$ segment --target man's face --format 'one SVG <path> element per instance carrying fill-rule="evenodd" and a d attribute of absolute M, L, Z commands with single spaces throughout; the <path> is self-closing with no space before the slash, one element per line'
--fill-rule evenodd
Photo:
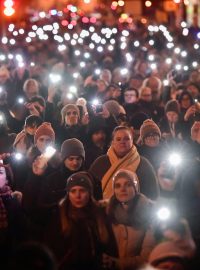
<path fill-rule="evenodd" d="M 131 149 L 133 145 L 133 143 L 132 136 L 130 131 L 124 129 L 115 132 L 112 142 L 112 146 L 117 156 L 121 158 L 125 156 Z"/>
<path fill-rule="evenodd" d="M 151 102 L 152 100 L 152 90 L 150 88 L 146 87 L 143 89 L 140 99 L 141 97 L 141 100 L 143 100 L 147 102 Z"/>
<path fill-rule="evenodd" d="M 172 123 L 176 123 L 178 120 L 178 114 L 176 112 L 170 111 L 166 113 L 166 116 L 169 122 Z"/>
<path fill-rule="evenodd" d="M 69 126 L 73 126 L 78 124 L 78 114 L 76 110 L 72 109 L 71 109 L 67 111 L 66 114 L 65 119 L 65 123 Z"/>
<path fill-rule="evenodd" d="M 36 144 L 37 147 L 41 153 L 45 153 L 44 152 L 47 146 L 49 146 L 52 142 L 51 137 L 50 137 L 46 135 L 43 135 L 41 136 L 37 139 Z"/>
<path fill-rule="evenodd" d="M 105 143 L 106 135 L 104 131 L 103 130 L 99 130 L 92 134 L 92 141 L 96 146 L 102 148 L 100 147 L 104 147 Z"/>
<path fill-rule="evenodd" d="M 124 93 L 124 97 L 125 103 L 129 104 L 134 103 L 138 102 L 137 101 L 137 96 L 135 92 L 136 91 L 133 91 L 129 90 L 131 91 L 127 91 Z"/>
<path fill-rule="evenodd" d="M 33 82 L 29 82 L 29 84 L 27 90 L 25 92 L 27 98 L 30 99 L 34 96 L 38 95 L 38 89 L 37 85 Z"/>
<path fill-rule="evenodd" d="M 71 171 L 75 172 L 79 170 L 81 168 L 83 161 L 82 157 L 78 156 L 69 156 L 69 157 L 65 159 L 64 163 L 65 167 L 69 169 Z"/>

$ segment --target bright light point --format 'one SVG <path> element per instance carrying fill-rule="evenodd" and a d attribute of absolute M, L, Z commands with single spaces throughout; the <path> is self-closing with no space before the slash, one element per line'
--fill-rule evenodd
<path fill-rule="evenodd" d="M 171 64 L 172 63 L 172 59 L 171 58 L 167 58 L 166 61 L 167 64 Z"/>
<path fill-rule="evenodd" d="M 6 56 L 2 54 L 0 56 L 0 61 L 5 61 L 6 60 Z"/>
<path fill-rule="evenodd" d="M 46 14 L 45 12 L 39 12 L 39 17 L 41 18 L 45 18 Z"/>
<path fill-rule="evenodd" d="M 194 49 L 197 49 L 195 50 L 199 49 L 199 45 L 198 44 L 194 44 Z"/>
<path fill-rule="evenodd" d="M 36 63 L 32 62 L 31 61 L 30 66 L 34 67 L 36 65 L 34 64 Z"/>
<path fill-rule="evenodd" d="M 103 48 L 104 47 L 100 46 L 98 47 L 97 48 L 98 53 L 99 52 L 103 52 Z"/>
<path fill-rule="evenodd" d="M 50 146 L 49 146 L 45 149 L 44 156 L 46 158 L 50 158 L 55 154 L 56 150 L 54 147 Z"/>
<path fill-rule="evenodd" d="M 94 49 L 95 47 L 96 46 L 92 43 L 90 43 L 89 46 L 90 49 Z"/>
<path fill-rule="evenodd" d="M 98 99 L 94 99 L 92 102 L 92 104 L 96 106 L 100 104 L 99 100 Z"/>
<path fill-rule="evenodd" d="M 79 74 L 80 73 L 75 72 L 74 74 L 73 72 L 73 76 L 72 74 L 73 78 L 77 79 L 75 78 L 78 78 Z"/>
<path fill-rule="evenodd" d="M 177 64 L 175 67 L 176 70 L 181 70 L 182 67 L 181 64 Z"/>
<path fill-rule="evenodd" d="M 183 28 L 187 27 L 187 23 L 184 21 L 181 22 L 181 27 Z"/>
<path fill-rule="evenodd" d="M 95 73 L 96 75 L 100 75 L 101 74 L 101 70 L 99 69 L 95 69 Z"/>
<path fill-rule="evenodd" d="M 13 54 L 8 54 L 8 59 L 11 60 L 14 58 Z"/>
<path fill-rule="evenodd" d="M 84 54 L 84 58 L 89 59 L 90 57 L 90 53 L 86 52 Z"/>
<path fill-rule="evenodd" d="M 18 98 L 18 100 L 17 100 L 19 104 L 23 104 L 24 103 L 24 99 L 22 98 Z"/>
<path fill-rule="evenodd" d="M 23 62 L 23 57 L 19 54 L 18 53 L 15 57 L 18 62 Z"/>
<path fill-rule="evenodd" d="M 80 51 L 78 50 L 77 50 L 73 53 L 77 56 L 81 55 L 80 54 Z"/>
<path fill-rule="evenodd" d="M 51 73 L 50 75 L 49 73 L 49 77 L 52 83 L 56 83 L 60 82 L 62 78 L 61 79 L 61 75 L 57 74 L 55 74 Z"/>
<path fill-rule="evenodd" d="M 167 79 L 163 81 L 163 85 L 165 86 L 169 86 L 169 81 Z"/>
<path fill-rule="evenodd" d="M 30 37 L 26 37 L 26 42 L 29 43 L 32 41 Z"/>
<path fill-rule="evenodd" d="M 120 75 L 124 75 L 123 76 L 128 74 L 128 69 L 126 68 L 122 68 L 120 72 L 122 74 Z"/>
<path fill-rule="evenodd" d="M 113 51 L 114 49 L 115 48 L 111 45 L 109 45 L 108 48 L 109 51 Z"/>
<path fill-rule="evenodd" d="M 140 45 L 139 41 L 135 41 L 134 44 L 135 47 L 139 47 Z"/>
<path fill-rule="evenodd" d="M 23 157 L 24 156 L 20 153 L 15 153 L 14 156 L 16 160 L 20 161 Z"/>
<path fill-rule="evenodd" d="M 145 6 L 147 7 L 151 7 L 152 6 L 152 2 L 150 1 L 145 1 Z"/>
<path fill-rule="evenodd" d="M 183 36 L 188 36 L 189 32 L 190 31 L 186 28 L 184 28 L 182 32 Z"/>
<path fill-rule="evenodd" d="M 157 68 L 157 64 L 156 63 L 152 63 L 150 66 L 152 70 L 155 70 Z"/>
<path fill-rule="evenodd" d="M 154 61 L 155 60 L 155 56 L 153 55 L 149 55 L 148 57 L 149 61 Z"/>
<path fill-rule="evenodd" d="M 86 66 L 85 62 L 80 62 L 80 67 L 83 68 Z"/>
<path fill-rule="evenodd" d="M 0 122 L 2 123 L 4 121 L 4 117 L 1 113 L 0 115 Z"/>
<path fill-rule="evenodd" d="M 182 160 L 180 155 L 176 153 L 172 153 L 169 157 L 169 161 L 170 165 L 171 165 L 175 167 L 179 165 L 180 164 Z"/>
<path fill-rule="evenodd" d="M 2 42 L 3 44 L 7 44 L 8 40 L 8 38 L 6 37 L 2 37 Z"/>
<path fill-rule="evenodd" d="M 22 68 L 26 65 L 22 62 L 19 62 L 18 65 L 19 68 Z"/>
<path fill-rule="evenodd" d="M 168 49 L 170 49 L 174 47 L 174 43 L 170 42 L 168 43 L 166 44 L 168 45 L 166 45 Z"/>
<path fill-rule="evenodd" d="M 74 98 L 72 97 L 74 97 L 72 93 L 67 93 L 66 97 L 70 100 Z"/>
<path fill-rule="evenodd" d="M 197 67 L 198 65 L 198 64 L 195 60 L 192 64 L 193 67 Z"/>
<path fill-rule="evenodd" d="M 10 39 L 10 44 L 13 45 L 17 42 L 13 39 Z"/>
<path fill-rule="evenodd" d="M 149 40 L 149 45 L 152 46 L 153 46 L 155 42 L 153 41 L 155 40 Z"/>
<path fill-rule="evenodd" d="M 183 67 L 184 71 L 188 71 L 189 69 L 189 67 L 187 66 L 185 66 Z"/>
<path fill-rule="evenodd" d="M 126 56 L 127 62 L 132 62 L 133 60 L 133 58 L 130 53 L 127 53 Z"/>
<path fill-rule="evenodd" d="M 65 47 L 67 46 L 63 44 L 58 46 L 58 51 L 63 52 L 61 51 L 65 51 L 67 47 Z"/>
<path fill-rule="evenodd" d="M 159 209 L 157 213 L 157 217 L 162 221 L 165 221 L 169 219 L 171 214 L 168 208 L 164 207 L 163 207 Z"/>
<path fill-rule="evenodd" d="M 174 49 L 174 51 L 177 55 L 178 54 L 181 52 L 181 49 L 177 47 Z"/>
<path fill-rule="evenodd" d="M 70 86 L 69 89 L 70 92 L 73 93 L 77 93 L 77 87 L 74 86 Z"/>
<path fill-rule="evenodd" d="M 124 37 L 128 37 L 129 36 L 129 32 L 127 30 L 123 30 L 122 33 L 122 34 Z"/>
<path fill-rule="evenodd" d="M 182 57 L 186 57 L 187 56 L 187 52 L 186 51 L 182 51 L 181 54 Z"/>

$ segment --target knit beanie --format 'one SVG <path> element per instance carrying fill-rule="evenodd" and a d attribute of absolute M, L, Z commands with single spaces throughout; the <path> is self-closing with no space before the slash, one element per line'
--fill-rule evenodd
<path fill-rule="evenodd" d="M 85 152 L 84 147 L 82 143 L 82 142 L 75 138 L 71 138 L 73 139 L 68 139 L 64 141 L 61 147 L 61 156 L 63 161 L 67 158 L 71 156 L 81 156 L 85 161 Z"/>
<path fill-rule="evenodd" d="M 178 102 L 179 101 L 174 100 L 170 100 L 166 103 L 165 108 L 165 113 L 170 112 L 176 112 L 178 115 L 180 112 L 180 106 Z"/>
<path fill-rule="evenodd" d="M 109 112 L 109 113 L 115 117 L 116 117 L 120 114 L 121 110 L 120 105 L 117 101 L 113 100 L 108 100 L 110 101 L 106 101 L 104 104 L 104 105 Z"/>
<path fill-rule="evenodd" d="M 66 188 L 67 192 L 69 192 L 71 188 L 75 186 L 79 186 L 83 187 L 88 190 L 89 193 L 92 194 L 93 194 L 93 188 L 92 184 L 91 179 L 88 173 L 84 171 L 79 171 L 81 172 L 77 172 L 71 175 L 67 180 Z"/>
<path fill-rule="evenodd" d="M 55 141 L 55 133 L 51 125 L 51 123 L 47 122 L 45 122 L 41 124 L 36 131 L 34 137 L 34 143 L 36 144 L 37 141 L 39 137 L 45 135 L 50 137 L 52 141 Z"/>
<path fill-rule="evenodd" d="M 73 110 L 77 112 L 79 119 L 80 117 L 80 112 L 78 106 L 74 104 L 68 104 L 64 106 L 61 111 L 62 123 L 63 125 L 65 122 L 65 117 L 67 113 L 69 110 Z"/>
<path fill-rule="evenodd" d="M 160 138 L 161 136 L 161 132 L 158 126 L 154 121 L 150 119 L 146 119 L 143 123 L 141 127 L 140 128 L 140 135 L 142 142 L 146 137 L 147 135 L 151 133 L 155 133 L 159 135 Z"/>
<path fill-rule="evenodd" d="M 116 173 L 113 177 L 113 188 L 114 190 L 115 181 L 120 178 L 125 178 L 129 180 L 132 184 L 136 193 L 138 193 L 140 188 L 139 185 L 139 180 L 136 173 L 125 169 L 121 169 L 116 172 Z"/>

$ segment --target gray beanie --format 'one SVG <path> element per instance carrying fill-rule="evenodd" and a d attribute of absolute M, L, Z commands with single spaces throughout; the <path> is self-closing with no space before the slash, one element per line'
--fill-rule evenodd
<path fill-rule="evenodd" d="M 71 138 L 73 139 L 68 139 L 64 141 L 61 147 L 61 156 L 63 161 L 70 156 L 81 156 L 85 161 L 85 152 L 84 147 L 82 143 L 82 142 L 75 138 Z"/>

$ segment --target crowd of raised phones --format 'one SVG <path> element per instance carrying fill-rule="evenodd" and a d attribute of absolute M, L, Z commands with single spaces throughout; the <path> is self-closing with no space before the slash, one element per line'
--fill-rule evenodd
<path fill-rule="evenodd" d="M 200 80 L 198 40 L 189 34 L 184 36 L 180 28 L 168 33 L 172 39 L 169 43 L 166 39 L 167 26 L 146 25 L 138 21 L 131 27 L 124 25 L 107 26 L 103 25 L 80 25 L 70 31 L 69 38 L 64 41 L 65 50 L 58 50 L 56 41 L 51 37 L 47 40 L 34 39 L 28 44 L 17 36 L 15 46 L 1 45 L 0 66 L 0 256 L 2 269 L 64 269 L 68 270 L 87 269 L 118 269 L 122 270 L 137 269 L 198 269 L 200 248 Z M 91 43 L 90 37 L 94 34 L 102 40 L 102 33 L 108 33 L 110 45 L 102 41 Z M 80 43 L 70 41 L 70 37 L 76 39 L 84 29 L 85 35 Z M 41 21 L 38 27 L 46 23 Z M 62 35 L 66 34 L 62 28 Z"/>

